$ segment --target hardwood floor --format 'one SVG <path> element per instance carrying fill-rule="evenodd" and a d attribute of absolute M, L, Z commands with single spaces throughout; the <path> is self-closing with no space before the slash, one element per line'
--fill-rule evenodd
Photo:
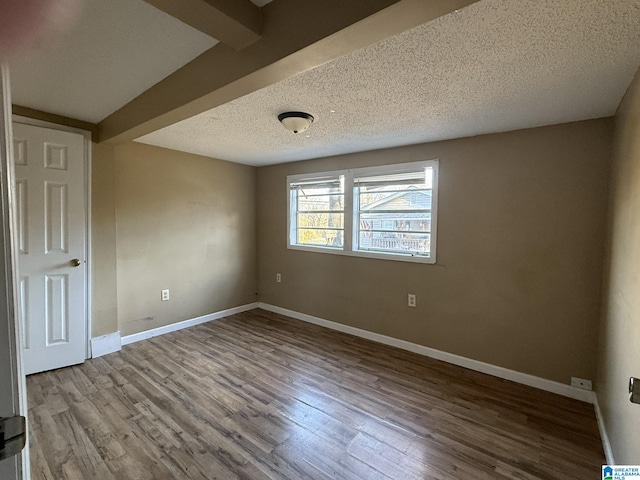
<path fill-rule="evenodd" d="M 264 311 L 256 310 L 123 347 L 122 351 L 75 366 L 28 377 L 33 479 L 270 479 L 475 479 L 600 478 L 600 465 L 605 462 L 593 408 L 586 404 Z"/>

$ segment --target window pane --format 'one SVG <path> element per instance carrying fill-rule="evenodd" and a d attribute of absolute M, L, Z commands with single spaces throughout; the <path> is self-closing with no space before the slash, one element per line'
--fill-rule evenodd
<path fill-rule="evenodd" d="M 354 181 L 354 195 L 357 195 L 358 207 L 357 243 L 354 247 L 361 251 L 399 253 L 428 256 L 430 252 L 430 242 L 432 218 L 431 210 L 432 204 L 433 171 L 431 167 L 412 171 L 356 177 Z"/>
<path fill-rule="evenodd" d="M 431 199 L 433 192 L 429 189 L 418 189 L 413 185 L 394 185 L 396 186 L 376 187 L 363 187 L 359 188 L 360 211 L 392 210 L 430 210 L 432 205 Z"/>
<path fill-rule="evenodd" d="M 298 211 L 340 211 L 344 209 L 344 195 L 340 194 L 331 195 L 330 192 L 326 192 L 311 194 L 298 190 Z"/>
<path fill-rule="evenodd" d="M 343 230 L 333 229 L 310 229 L 300 228 L 298 231 L 298 240 L 297 244 L 302 245 L 333 247 L 342 247 L 344 238 Z"/>
<path fill-rule="evenodd" d="M 428 233 L 423 234 L 395 232 L 374 232 L 360 231 L 359 236 L 359 250 L 372 251 L 384 251 L 402 253 L 410 253 L 426 255 L 430 254 L 430 239 L 431 235 Z"/>
<path fill-rule="evenodd" d="M 431 213 L 424 212 L 408 213 L 395 212 L 379 213 L 362 212 L 360 215 L 360 224 L 359 226 L 362 231 L 388 231 L 421 232 L 431 232 Z"/>
<path fill-rule="evenodd" d="M 311 229 L 316 228 L 344 228 L 344 217 L 343 213 L 300 213 L 298 216 L 298 228 L 307 228 Z"/>

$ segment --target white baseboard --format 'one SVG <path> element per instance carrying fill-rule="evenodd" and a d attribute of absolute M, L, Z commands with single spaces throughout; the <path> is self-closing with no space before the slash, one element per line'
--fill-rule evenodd
<path fill-rule="evenodd" d="M 597 396 L 594 396 L 594 404 L 597 421 L 600 434 L 602 442 L 606 460 L 608 465 L 616 465 L 614 458 L 613 453 L 602 414 L 597 398 Z"/>
<path fill-rule="evenodd" d="M 152 329 L 122 337 L 122 345 L 126 345 L 161 335 L 215 320 L 228 316 L 258 308 L 258 302 L 244 305 L 209 314 L 191 319 Z"/>
<path fill-rule="evenodd" d="M 575 388 L 570 385 L 519 372 L 439 350 L 361 329 L 268 304 L 260 302 L 257 306 L 262 309 L 328 328 L 388 345 L 480 372 L 561 395 L 567 397 L 594 404 L 595 398 L 595 392 Z"/>
<path fill-rule="evenodd" d="M 121 336 L 119 331 L 118 331 L 97 337 L 91 338 L 91 358 L 95 358 L 112 353 L 116 352 L 121 350 Z"/>

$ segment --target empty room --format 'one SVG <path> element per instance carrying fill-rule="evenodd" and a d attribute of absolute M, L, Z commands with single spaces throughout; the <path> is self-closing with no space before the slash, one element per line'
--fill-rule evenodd
<path fill-rule="evenodd" d="M 179 0 L 7 0 L 0 5 L 1 115 L 0 200 L 3 242 L 0 415 L 0 479 L 543 479 L 640 478 L 640 0 Z"/>

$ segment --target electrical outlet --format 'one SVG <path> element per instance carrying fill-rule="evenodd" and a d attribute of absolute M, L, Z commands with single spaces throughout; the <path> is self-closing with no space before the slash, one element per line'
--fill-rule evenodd
<path fill-rule="evenodd" d="M 411 307 L 416 307 L 416 295 L 414 294 L 408 294 L 408 306 Z"/>
<path fill-rule="evenodd" d="M 592 390 L 592 381 L 587 379 L 584 379 L 576 377 L 572 377 L 571 380 L 571 385 L 574 387 L 586 390 Z"/>
<path fill-rule="evenodd" d="M 281 278 L 281 273 L 276 273 L 276 281 L 277 283 L 281 283 L 282 277 Z"/>
<path fill-rule="evenodd" d="M 170 299 L 170 293 L 169 289 L 165 289 L 161 290 L 161 300 L 164 301 L 169 301 Z"/>

